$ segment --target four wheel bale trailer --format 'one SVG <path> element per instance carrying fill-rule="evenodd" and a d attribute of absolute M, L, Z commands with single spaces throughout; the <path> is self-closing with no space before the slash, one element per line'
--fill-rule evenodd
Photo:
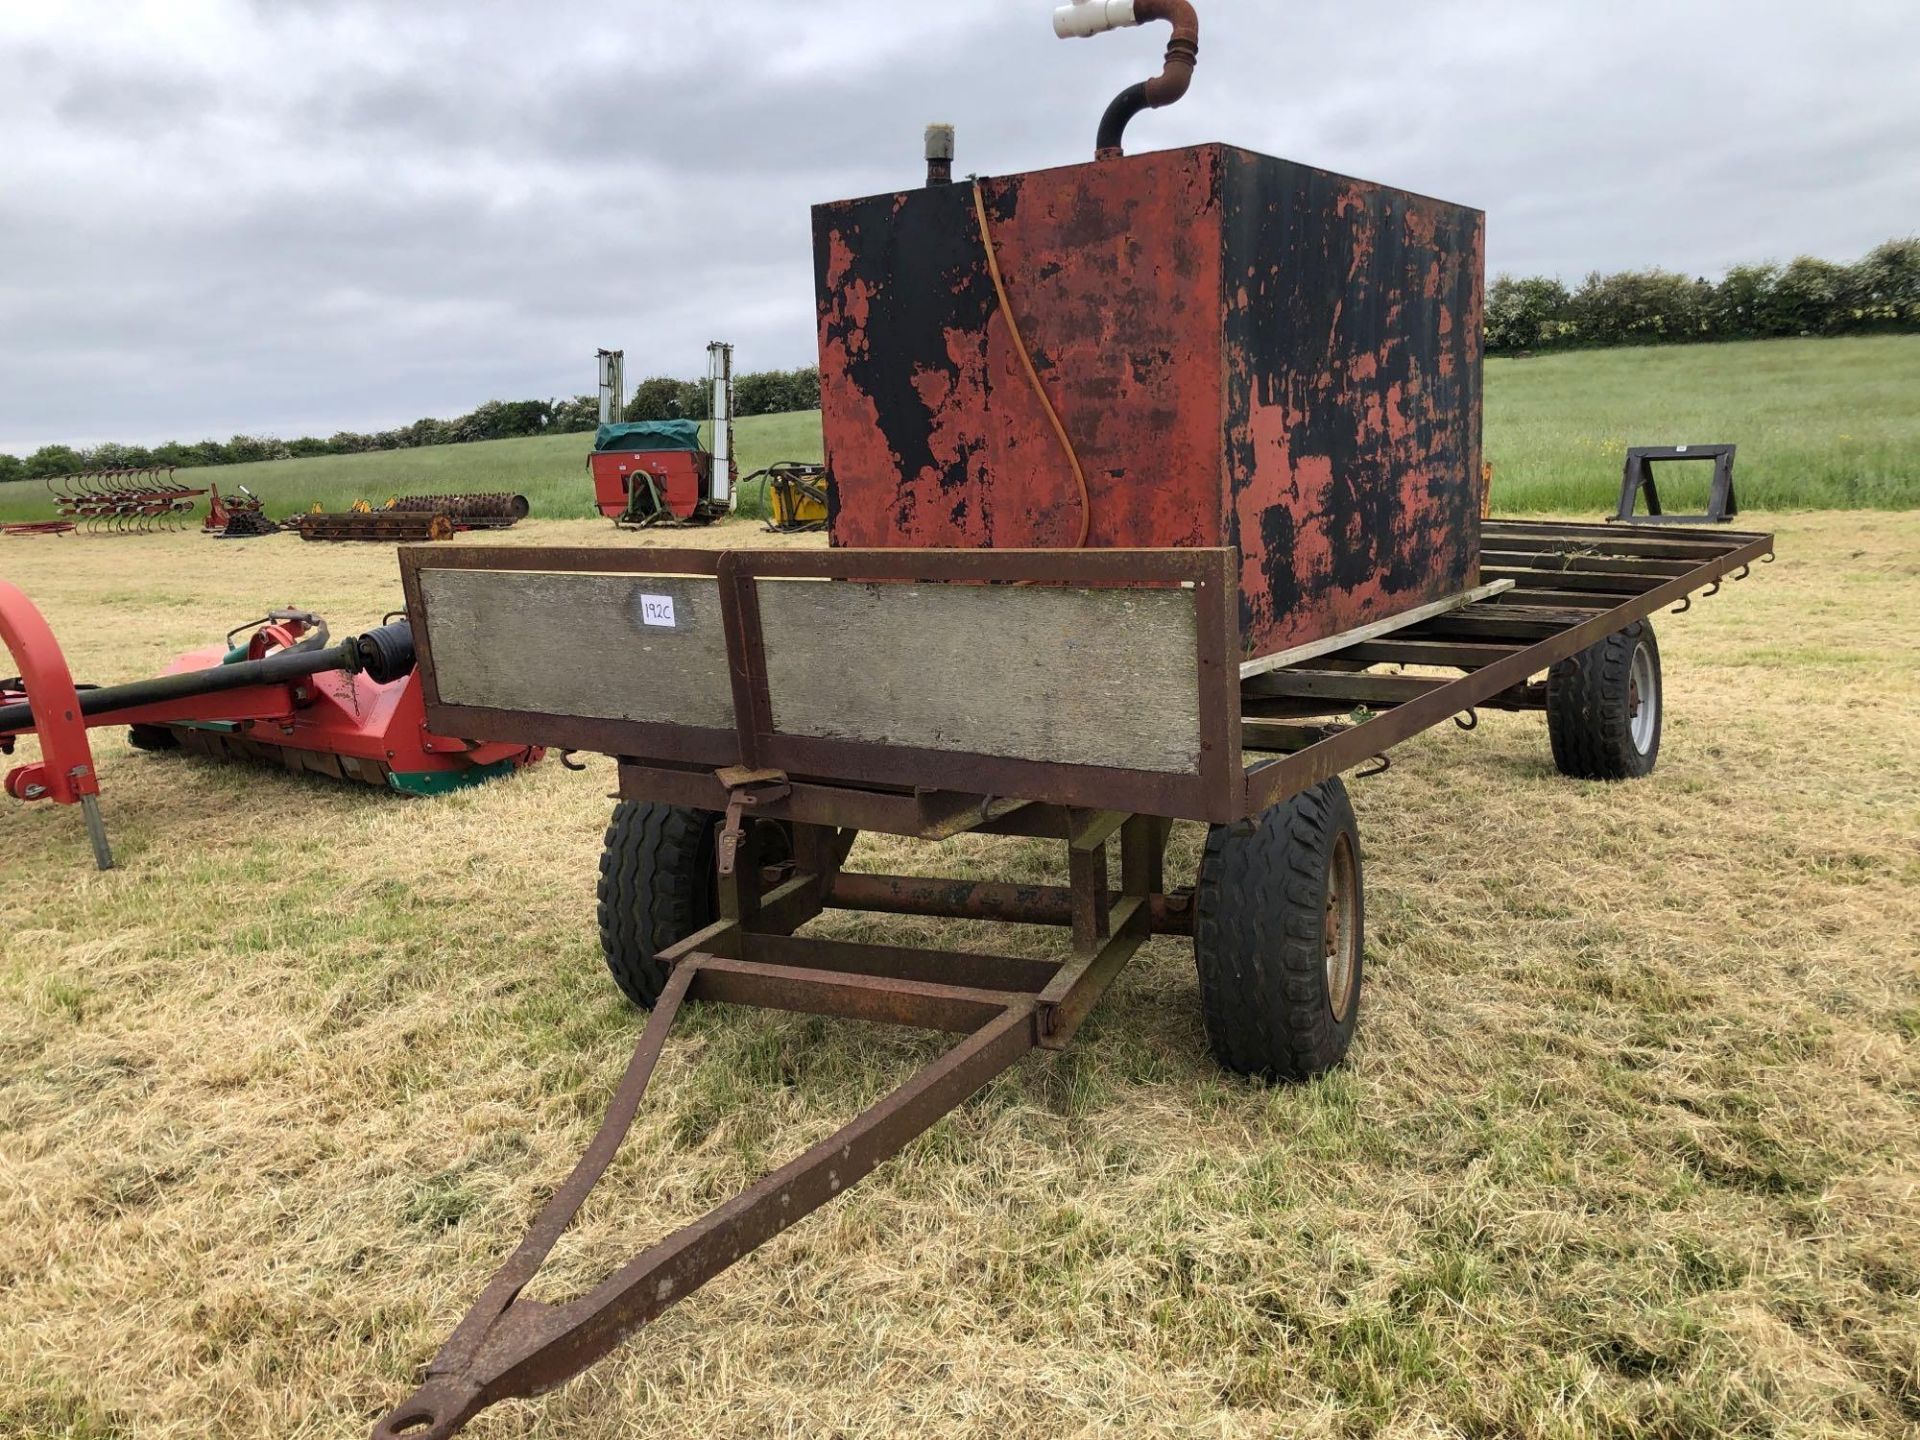
<path fill-rule="evenodd" d="M 439 732 L 615 756 L 619 798 L 601 862 L 598 924 L 619 987 L 651 1014 L 600 1134 L 427 1369 L 424 1385 L 376 1425 L 375 1436 L 446 1437 L 491 1403 L 556 1387 L 729 1265 L 844 1190 L 1033 1049 L 1063 1049 L 1136 949 L 1153 934 L 1191 935 L 1208 1042 L 1227 1070 L 1267 1080 L 1307 1080 L 1341 1061 L 1360 1021 L 1364 962 L 1364 851 L 1341 777 L 1419 733 L 1493 709 L 1543 711 L 1557 766 L 1571 777 L 1617 780 L 1645 775 L 1657 760 L 1664 706 L 1653 616 L 1771 556 L 1770 536 L 1725 529 L 1483 521 L 1480 440 L 1483 217 L 1476 211 L 1219 145 L 1126 158 L 1120 142 L 1130 116 L 1184 92 L 1198 49 L 1198 22 L 1185 0 L 1091 0 L 1060 12 L 1062 35 L 1159 19 L 1175 27 L 1165 73 L 1115 100 L 1092 165 L 951 184 L 951 134 L 933 132 L 926 187 L 817 209 L 815 239 L 831 540 L 827 551 L 406 548 L 400 561 L 430 724 Z M 947 1032 L 953 1047 L 837 1133 L 568 1301 L 538 1304 L 521 1296 L 621 1144 L 678 1012 L 689 1001 L 719 1001 Z M 862 830 L 937 842 L 964 834 L 1039 838 L 1065 847 L 1068 885 L 1018 885 L 855 873 L 847 861 Z M 1070 941 L 1061 960 L 821 938 L 807 927 L 831 909 L 1060 927 Z M 1176 820 L 1210 827 L 1198 875 L 1168 876 L 1165 847 Z"/>

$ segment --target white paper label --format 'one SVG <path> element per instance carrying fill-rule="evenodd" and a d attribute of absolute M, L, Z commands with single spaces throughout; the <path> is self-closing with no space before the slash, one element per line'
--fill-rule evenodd
<path fill-rule="evenodd" d="M 677 628 L 673 596 L 643 595 L 641 599 L 641 617 L 645 626 L 665 628 Z"/>

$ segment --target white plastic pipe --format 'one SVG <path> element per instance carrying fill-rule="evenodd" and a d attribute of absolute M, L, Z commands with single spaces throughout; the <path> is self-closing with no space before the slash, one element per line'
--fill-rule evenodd
<path fill-rule="evenodd" d="M 723 505 L 732 504 L 734 399 L 731 368 L 733 345 L 723 342 L 712 342 L 709 347 L 712 427 L 712 498 Z"/>
<path fill-rule="evenodd" d="M 1054 12 L 1053 22 L 1056 35 L 1061 38 L 1087 38 L 1116 29 L 1136 26 L 1140 23 L 1135 14 L 1135 0 L 1074 0 L 1071 5 L 1062 6 Z"/>

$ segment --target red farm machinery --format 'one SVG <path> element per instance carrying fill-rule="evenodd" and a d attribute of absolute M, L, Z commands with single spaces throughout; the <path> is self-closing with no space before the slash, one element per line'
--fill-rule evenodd
<path fill-rule="evenodd" d="M 1658 760 L 1665 704 L 1653 618 L 1771 558 L 1771 536 L 1716 526 L 1486 521 L 1481 435 L 1484 215 L 1471 209 L 1221 144 L 1127 156 L 1129 122 L 1186 94 L 1199 56 L 1200 24 L 1189 0 L 1075 0 L 1054 17 L 1062 38 L 1163 21 L 1173 28 L 1162 71 L 1112 101 L 1089 164 L 954 183 L 952 135 L 931 131 L 924 187 L 815 208 L 813 232 L 831 549 L 404 547 L 400 556 L 426 733 L 602 753 L 618 760 L 618 797 L 604 844 L 597 924 L 611 977 L 649 1016 L 599 1135 L 374 1439 L 445 1440 L 490 1405 L 558 1387 L 756 1247 L 833 1200 L 1023 1056 L 1067 1047 L 1114 979 L 1150 936 L 1190 937 L 1207 1044 L 1226 1071 L 1262 1081 L 1305 1081 L 1341 1064 L 1360 1025 L 1366 961 L 1363 849 L 1342 774 L 1372 768 L 1408 738 L 1495 710 L 1540 713 L 1559 771 L 1583 782 L 1644 777 Z M 529 1300 L 525 1291 L 621 1146 L 682 1007 L 716 1001 L 947 1033 L 951 1048 L 840 1130 L 571 1298 Z M 849 869 L 862 830 L 935 842 L 963 835 L 1036 838 L 1062 848 L 1066 885 L 957 881 Z M 1054 958 L 837 939 L 808 928 L 836 910 L 1052 927 Z M 647 513 L 694 519 L 703 500 L 696 464 L 684 489 L 645 487 Z M 595 456 L 607 514 L 636 516 L 634 471 L 606 465 L 609 447 Z M 1208 827 L 1197 874 L 1168 874 L 1167 839 L 1178 821 Z M 36 703 L 75 720 L 84 698 L 29 676 Z"/>
<path fill-rule="evenodd" d="M 224 642 L 180 655 L 159 677 L 111 687 L 76 687 L 62 651 L 44 617 L 17 588 L 0 581 L 0 636 L 21 674 L 0 682 L 0 754 L 12 754 L 21 736 L 37 735 L 41 758 L 10 770 L 4 788 L 15 799 L 80 805 L 99 868 L 111 868 L 112 858 L 99 806 L 100 780 L 87 734 L 90 727 L 125 726 L 136 749 L 180 750 L 221 759 L 263 760 L 293 771 L 370 784 L 407 794 L 430 795 L 504 775 L 542 757 L 542 748 L 514 742 L 481 743 L 437 733 L 428 726 L 409 624 L 402 618 L 336 644 L 319 615 L 282 609 L 230 632 Z"/>
<path fill-rule="evenodd" d="M 738 478 L 733 439 L 732 345 L 717 341 L 709 346 L 710 444 L 703 443 L 698 422 L 686 418 L 622 423 L 617 419 L 624 381 L 622 352 L 602 351 L 602 420 L 589 461 L 598 511 L 623 528 L 706 525 L 730 513 Z"/>
<path fill-rule="evenodd" d="M 119 535 L 148 533 L 184 527 L 206 490 L 179 485 L 172 466 L 155 465 L 136 468 L 96 468 L 48 478 L 46 485 L 56 507 L 56 520 L 11 527 L 15 533 L 59 533 L 78 529 L 89 534 Z"/>

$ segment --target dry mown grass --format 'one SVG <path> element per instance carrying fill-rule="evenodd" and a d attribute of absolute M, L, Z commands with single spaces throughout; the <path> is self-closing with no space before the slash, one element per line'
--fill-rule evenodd
<path fill-rule="evenodd" d="M 1920 664 L 1920 516 L 1782 517 L 1780 563 L 1662 626 L 1671 710 L 1660 774 L 1627 789 L 1558 780 L 1537 717 L 1487 717 L 1477 735 L 1436 734 L 1406 747 L 1390 776 L 1356 786 L 1372 898 L 1366 1023 L 1351 1066 L 1310 1088 L 1257 1090 L 1216 1073 L 1201 1039 L 1191 961 L 1179 942 L 1155 941 L 1068 1055 L 1026 1061 L 858 1189 L 675 1309 L 610 1362 L 552 1398 L 493 1412 L 476 1436 L 810 1435 L 1609 1436 L 1912 1434 L 1920 1425 Z M 123 868 L 95 875 L 75 812 L 0 803 L 0 1435 L 354 1436 L 400 1395 L 591 1133 L 639 1026 L 603 976 L 592 926 L 593 875 L 611 768 L 571 776 L 557 767 L 433 803 L 133 752 L 102 736 L 107 818 Z M 710 1009 L 686 1022 L 628 1152 L 560 1258 L 562 1282 L 592 1276 L 829 1128 L 904 1072 L 920 1042 L 812 1020 Z M 399 603 L 390 554 L 272 540 L 232 546 L 181 538 L 2 542 L 5 573 L 41 600 L 85 679 L 129 678 L 273 603 L 309 603 L 351 629 Z M 971 839 L 934 852 L 867 840 L 862 858 L 950 872 L 1046 874 L 1048 849 Z M 915 937 L 920 925 L 839 918 L 843 932 Z M 547 524 L 533 539 L 608 541 L 603 527 Z"/>

